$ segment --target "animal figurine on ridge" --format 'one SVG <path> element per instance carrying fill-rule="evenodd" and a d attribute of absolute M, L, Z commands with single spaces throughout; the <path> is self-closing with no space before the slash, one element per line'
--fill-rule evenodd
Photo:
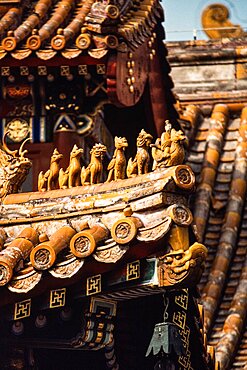
<path fill-rule="evenodd" d="M 83 185 L 87 183 L 92 184 L 96 184 L 101 182 L 101 179 L 103 170 L 103 166 L 102 161 L 105 154 L 107 150 L 106 146 L 100 143 L 96 143 L 93 147 L 90 152 L 91 156 L 91 159 L 89 165 L 85 168 L 83 167 L 81 171 L 81 184 Z"/>
<path fill-rule="evenodd" d="M 67 187 L 71 188 L 75 186 L 80 186 L 80 178 L 81 170 L 80 159 L 83 152 L 83 148 L 78 148 L 76 144 L 75 144 L 70 154 L 70 162 L 68 167 L 65 172 L 62 168 L 61 168 L 59 172 L 59 185 L 60 189 L 66 189 Z"/>
<path fill-rule="evenodd" d="M 182 164 L 185 158 L 185 154 L 184 145 L 187 139 L 182 130 L 176 130 L 172 128 L 170 123 L 166 120 L 165 131 L 164 133 L 162 133 L 161 138 L 158 138 L 155 143 L 150 145 L 152 148 L 152 155 L 154 160 L 153 169 L 164 167 L 168 167 L 177 165 Z"/>
<path fill-rule="evenodd" d="M 58 187 L 59 166 L 59 163 L 63 157 L 63 155 L 58 152 L 57 148 L 55 148 L 51 157 L 50 163 L 50 167 L 44 174 L 43 171 L 40 172 L 38 178 L 38 190 L 41 191 L 49 191 Z"/>
<path fill-rule="evenodd" d="M 135 157 L 133 161 L 132 158 L 129 159 L 127 167 L 127 176 L 128 178 L 139 175 L 148 173 L 148 169 L 150 160 L 150 156 L 148 150 L 149 147 L 153 138 L 152 135 L 148 134 L 144 129 L 142 129 L 138 136 L 137 141 L 137 152 Z"/>
<path fill-rule="evenodd" d="M 108 166 L 107 170 L 109 170 L 107 181 L 108 182 L 112 181 L 121 180 L 125 178 L 126 164 L 126 160 L 124 151 L 128 145 L 127 139 L 124 137 L 118 137 L 116 136 L 114 140 L 115 144 L 115 149 L 114 154 Z"/>

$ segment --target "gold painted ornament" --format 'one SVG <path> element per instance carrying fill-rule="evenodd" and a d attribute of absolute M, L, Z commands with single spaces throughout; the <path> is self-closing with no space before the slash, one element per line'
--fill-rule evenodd
<path fill-rule="evenodd" d="M 25 139 L 26 139 L 28 135 L 30 132 L 30 127 L 28 123 L 24 120 L 20 118 L 16 119 L 15 119 L 9 122 L 6 127 L 7 137 L 11 139 L 12 141 L 16 142 L 20 142 Z"/>

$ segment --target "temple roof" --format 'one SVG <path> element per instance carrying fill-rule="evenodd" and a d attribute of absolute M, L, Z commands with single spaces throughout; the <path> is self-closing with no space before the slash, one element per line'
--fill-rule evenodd
<path fill-rule="evenodd" d="M 1 271 L 0 286 L 8 285 L 9 290 L 16 293 L 26 293 L 34 288 L 46 274 L 47 269 L 53 277 L 63 279 L 70 278 L 80 271 L 84 274 L 92 274 L 96 267 L 97 272 L 111 270 L 113 264 L 117 262 L 126 254 L 127 259 L 133 259 L 133 255 L 140 257 L 147 257 L 156 249 L 160 249 L 161 245 L 158 241 L 167 236 L 174 222 L 179 224 L 190 225 L 192 218 L 184 197 L 184 192 L 190 192 L 194 185 L 194 175 L 187 166 L 180 165 L 142 175 L 136 177 L 114 182 L 47 191 L 13 194 L 8 195 L 3 201 L 1 206 L 0 235 L 0 242 L 6 246 L 0 253 L 0 261 Z M 30 254 L 30 261 L 25 265 L 17 265 L 21 260 L 26 259 Z M 179 211 L 183 212 L 186 219 L 180 220 Z M 142 246 L 146 242 L 150 242 L 148 248 Z M 33 245 L 39 245 L 31 252 Z M 173 196 L 174 189 L 178 194 Z M 139 251 L 136 255 L 135 246 Z M 187 272 L 181 279 L 188 276 Z"/>
<path fill-rule="evenodd" d="M 17 59 L 23 59 L 35 53 L 38 58 L 46 60 L 51 58 L 60 53 L 65 57 L 70 59 L 76 57 L 85 51 L 90 55 L 96 58 L 101 58 L 111 49 L 126 50 L 126 45 L 134 49 L 141 45 L 145 40 L 151 37 L 157 22 L 163 20 L 163 10 L 158 0 L 125 1 L 67 0 L 16 1 L 0 2 L 0 35 L 1 39 L 0 58 L 10 55 Z"/>
<path fill-rule="evenodd" d="M 204 329 L 207 335 L 208 344 L 214 346 L 216 353 L 216 359 L 220 365 L 220 369 L 246 369 L 246 316 L 247 310 L 246 261 L 246 154 L 247 110 L 246 38 L 227 38 L 215 40 L 198 40 L 168 43 L 169 62 L 171 66 L 178 111 L 180 115 L 180 122 L 189 139 L 187 163 L 196 174 L 196 192 L 191 201 L 191 206 L 200 241 L 208 248 L 206 267 L 200 283 L 201 301 L 204 307 Z"/>
<path fill-rule="evenodd" d="M 194 105 L 187 105 L 181 116 L 183 126 L 189 128 L 191 145 L 187 161 L 196 175 L 197 190 L 192 202 L 194 217 L 200 239 L 208 249 L 208 255 L 205 270 L 200 284 L 204 309 L 204 323 L 208 336 L 208 343 L 215 346 L 216 358 L 220 363 L 220 369 L 244 369 L 247 359 L 246 355 L 247 333 L 246 329 L 247 297 L 247 277 L 246 273 L 247 263 L 246 247 L 247 227 L 246 221 L 247 217 L 246 187 L 247 167 L 247 143 L 246 139 L 247 125 L 247 109 L 243 103 L 241 111 L 232 111 L 227 105 L 217 104 L 210 108 L 204 109 Z"/>

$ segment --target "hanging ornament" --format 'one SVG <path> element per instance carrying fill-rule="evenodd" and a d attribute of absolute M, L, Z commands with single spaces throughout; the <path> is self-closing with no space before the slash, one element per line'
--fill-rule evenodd
<path fill-rule="evenodd" d="M 181 356 L 185 354 L 185 349 L 179 333 L 179 328 L 173 323 L 167 322 L 168 314 L 167 310 L 169 305 L 169 298 L 164 296 L 164 322 L 156 324 L 154 330 L 152 338 L 146 353 L 146 357 L 152 353 L 154 356 L 159 355 L 163 357 L 155 364 L 154 370 L 175 370 L 175 366 L 173 362 L 167 355 L 174 355 Z"/>

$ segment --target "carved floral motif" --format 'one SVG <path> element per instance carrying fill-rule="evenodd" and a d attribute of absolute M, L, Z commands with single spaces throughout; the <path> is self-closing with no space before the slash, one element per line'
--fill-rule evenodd
<path fill-rule="evenodd" d="M 46 249 L 40 249 L 35 252 L 35 260 L 37 267 L 38 265 L 41 270 L 43 268 L 41 267 L 48 265 L 50 261 L 50 254 L 48 250 Z"/>
<path fill-rule="evenodd" d="M 73 256 L 73 257 L 67 259 L 67 260 L 57 264 L 53 268 L 49 270 L 49 273 L 53 276 L 57 278 L 69 278 L 76 274 L 81 268 L 83 266 L 84 262 L 84 260 L 80 259 L 81 260 L 77 259 Z"/>
<path fill-rule="evenodd" d="M 40 281 L 42 277 L 42 273 L 38 272 L 33 269 L 30 271 L 28 271 L 20 276 L 16 276 L 11 280 L 7 286 L 10 291 L 17 293 L 26 293 L 33 289 Z"/>

